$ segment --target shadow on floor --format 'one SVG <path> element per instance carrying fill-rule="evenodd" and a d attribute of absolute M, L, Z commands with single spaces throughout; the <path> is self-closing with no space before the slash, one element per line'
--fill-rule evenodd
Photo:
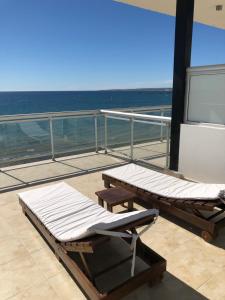
<path fill-rule="evenodd" d="M 0 171 L 1 182 L 0 183 L 0 193 L 6 192 L 26 187 L 31 186 L 37 185 L 41 183 L 46 183 L 78 176 L 87 174 L 98 171 L 102 171 L 110 168 L 122 165 L 127 163 L 127 160 L 115 157 L 111 155 L 97 154 L 92 154 L 90 155 L 85 155 L 78 157 L 70 157 L 63 159 L 62 158 L 54 161 L 47 161 L 39 163 L 5 168 Z"/>
<path fill-rule="evenodd" d="M 209 298 L 207 298 L 201 294 L 196 290 L 192 288 L 179 279 L 168 272 L 165 272 L 163 281 L 162 282 L 151 288 L 150 288 L 146 285 L 141 288 L 140 288 L 133 293 L 125 297 L 124 300 L 150 300 L 148 299 L 155 300 L 165 300 L 163 299 L 170 300 L 180 299 L 185 300 L 205 300 Z"/>
<path fill-rule="evenodd" d="M 177 216 L 173 216 L 165 212 L 160 211 L 160 216 L 161 216 L 171 222 L 189 231 L 197 236 L 201 237 L 201 230 L 176 217 Z M 218 235 L 216 237 L 211 243 L 213 245 L 219 248 L 221 248 L 225 250 L 225 226 L 218 231 Z M 146 202 L 140 199 L 139 198 L 136 202 L 144 208 L 145 208 L 147 209 L 152 207 L 146 204 Z"/>
<path fill-rule="evenodd" d="M 147 284 L 145 284 L 121 299 L 126 300 L 166 300 L 174 300 L 178 299 L 187 300 L 207 300 L 207 298 L 196 290 L 191 287 L 180 280 L 172 274 L 170 272 L 166 271 L 163 278 L 161 282 L 151 287 Z M 73 277 L 68 269 L 66 268 L 67 271 L 73 280 L 75 284 L 79 285 Z M 85 296 L 87 296 L 84 290 L 80 287 L 79 287 Z M 92 299 L 86 298 L 90 300 Z"/>

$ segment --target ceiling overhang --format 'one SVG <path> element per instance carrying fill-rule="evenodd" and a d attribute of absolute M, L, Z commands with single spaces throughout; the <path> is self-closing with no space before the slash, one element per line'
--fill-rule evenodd
<path fill-rule="evenodd" d="M 195 4 L 194 21 L 210 26 L 216 27 L 221 29 L 225 29 L 225 0 L 195 0 Z M 113 0 L 115 1 L 131 5 L 149 10 L 160 13 L 172 16 L 175 16 L 176 12 L 176 0 L 118 0 Z M 222 10 L 218 10 L 218 5 L 222 6 Z"/>

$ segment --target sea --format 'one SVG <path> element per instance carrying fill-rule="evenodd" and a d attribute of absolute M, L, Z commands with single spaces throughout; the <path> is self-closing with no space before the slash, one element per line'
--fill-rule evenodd
<path fill-rule="evenodd" d="M 100 109 L 121 108 L 138 107 L 145 106 L 166 105 L 171 104 L 171 89 L 136 89 L 134 90 L 115 90 L 93 91 L 39 91 L 29 92 L 0 92 L 0 115 L 28 114 L 32 113 L 55 112 L 68 111 L 91 110 Z"/>
<path fill-rule="evenodd" d="M 23 162 L 29 162 L 35 160 L 45 159 L 52 156 L 50 125 L 48 120 L 27 122 L 18 121 L 14 122 L 1 122 L 1 116 L 6 115 L 12 115 L 38 113 L 89 110 L 154 106 L 167 105 L 171 104 L 171 89 L 138 89 L 136 90 L 118 90 L 96 91 L 78 91 L 8 92 L 0 92 L 0 167 Z M 52 126 L 53 130 L 54 152 L 55 156 L 64 156 L 96 150 L 95 129 L 94 117 L 81 117 L 79 118 L 55 119 Z M 126 145 L 129 146 L 130 140 L 130 123 L 120 120 L 114 120 L 108 119 L 108 147 L 113 148 Z M 156 140 L 160 138 L 161 131 L 160 126 L 134 122 L 134 142 L 138 144 L 151 140 Z M 104 136 L 104 121 L 103 117 L 98 117 L 98 147 L 103 148 L 105 143 Z"/>

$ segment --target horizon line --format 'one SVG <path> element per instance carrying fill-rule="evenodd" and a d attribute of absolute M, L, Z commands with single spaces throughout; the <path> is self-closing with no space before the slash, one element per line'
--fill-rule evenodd
<path fill-rule="evenodd" d="M 139 88 L 122 88 L 104 89 L 98 89 L 82 90 L 77 89 L 79 90 L 0 90 L 0 92 L 93 92 L 110 91 L 117 91 L 140 90 L 172 90 L 172 87 L 147 87 L 145 88 L 141 87 Z"/>

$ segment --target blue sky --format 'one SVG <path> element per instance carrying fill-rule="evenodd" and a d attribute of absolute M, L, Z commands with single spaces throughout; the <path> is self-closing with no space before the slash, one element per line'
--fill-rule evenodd
<path fill-rule="evenodd" d="M 0 91 L 9 90 L 85 90 L 115 88 L 160 87 L 171 86 L 173 62 L 174 32 L 175 21 L 173 17 L 167 16 L 108 0 L 0 0 Z M 192 65 L 197 65 L 225 63 L 225 31 L 195 23 L 193 41 Z"/>

